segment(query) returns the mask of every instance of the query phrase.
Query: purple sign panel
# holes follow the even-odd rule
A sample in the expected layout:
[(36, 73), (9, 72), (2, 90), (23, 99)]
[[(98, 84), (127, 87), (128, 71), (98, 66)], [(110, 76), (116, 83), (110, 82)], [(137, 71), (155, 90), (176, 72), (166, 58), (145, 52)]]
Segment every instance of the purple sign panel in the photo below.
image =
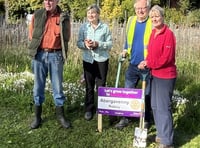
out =
[(103, 114), (115, 116), (121, 116), (136, 117), (140, 117), (141, 109), (141, 104), (143, 100), (143, 90), (141, 89), (122, 88), (117, 88), (103, 87), (99, 87), (98, 92), (98, 112), (99, 114)]

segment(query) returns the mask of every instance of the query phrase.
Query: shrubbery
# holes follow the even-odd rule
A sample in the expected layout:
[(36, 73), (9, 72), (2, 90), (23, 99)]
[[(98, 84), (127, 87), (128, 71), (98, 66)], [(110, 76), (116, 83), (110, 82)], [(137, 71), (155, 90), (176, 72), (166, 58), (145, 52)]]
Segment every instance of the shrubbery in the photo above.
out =
[[(152, 0), (152, 5), (153, 5), (157, 4), (167, 8), (165, 8), (166, 14), (166, 22), (168, 23), (172, 22), (178, 25), (178, 24), (182, 24), (197, 25), (200, 21), (200, 11), (197, 6), (193, 6), (193, 3), (194, 4), (198, 5), (196, 1), (196, 0), (191, 1), (187, 0), (181, 1), (180, 2), (176, 4), (176, 8), (168, 8), (168, 2), (161, 2), (157, 0)], [(115, 19), (121, 20), (125, 20), (134, 13), (133, 2), (132, 0), (123, 0), (119, 1), (117, 0), (113, 1), (101, 0), (99, 1), (98, 1), (101, 8), (101, 17), (105, 19), (109, 19), (108, 21)], [(0, 0), (0, 8), (2, 8), (0, 13), (7, 15), (12, 22), (15, 20), (25, 16), (28, 13), (33, 13), (33, 11), (37, 9), (42, 7), (42, 1), (32, 0), (20, 0), (20, 2), (16, 1)], [(61, 0), (59, 4), (63, 10), (66, 11), (71, 12), (71, 14), (72, 18), (76, 21), (83, 20), (85, 17), (85, 13), (87, 6), (93, 3), (94, 3), (98, 2), (94, 0), (90, 0), (81, 2), (77, 0), (72, 1), (66, 0), (62, 1)], [(6, 6), (4, 9), (4, 1)]]

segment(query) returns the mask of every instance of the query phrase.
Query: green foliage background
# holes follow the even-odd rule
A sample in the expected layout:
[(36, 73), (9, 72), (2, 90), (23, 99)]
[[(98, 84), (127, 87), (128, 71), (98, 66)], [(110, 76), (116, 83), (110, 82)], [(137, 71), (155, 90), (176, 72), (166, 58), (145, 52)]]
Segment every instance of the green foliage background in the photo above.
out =
[[(85, 11), (89, 4), (96, 3), (100, 6), (101, 10), (101, 14), (102, 18), (110, 21), (114, 19), (117, 19), (121, 21), (127, 20), (129, 16), (134, 14), (133, 5), (134, 0), (112, 0), (114, 1), (106, 0), (90, 0), (86, 1), (74, 0), (63, 0), (60, 2), (60, 6), (66, 11), (70, 11), (71, 13), (72, 18), (76, 21), (83, 20), (85, 17)], [(180, 0), (175, 3), (177, 3), (174, 7), (170, 8), (169, 4), (170, 0), (152, 0), (152, 5), (156, 4), (161, 5), (161, 6), (166, 8), (166, 16), (168, 16), (167, 21), (172, 21), (175, 23), (179, 23), (181, 19), (181, 21), (186, 20), (188, 23), (188, 19), (191, 19), (191, 24), (198, 23), (200, 22), (200, 10), (197, 9), (200, 8), (200, 2), (197, 0)], [(10, 20), (15, 20), (21, 17), (23, 17), (28, 13), (33, 13), (33, 11), (37, 9), (42, 7), (43, 0), (17, 0), (19, 1), (13, 0), (0, 0), (0, 8), (2, 8), (0, 12), (4, 14), (6, 11), (8, 14), (8, 16)], [(8, 7), (5, 9), (4, 5), (8, 3)]]

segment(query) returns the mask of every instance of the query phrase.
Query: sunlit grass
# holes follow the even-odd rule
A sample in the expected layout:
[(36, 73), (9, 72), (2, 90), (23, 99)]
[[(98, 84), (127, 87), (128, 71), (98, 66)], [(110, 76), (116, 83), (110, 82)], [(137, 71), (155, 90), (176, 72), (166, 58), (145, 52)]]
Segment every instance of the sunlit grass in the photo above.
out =
[[(126, 128), (121, 131), (119, 131), (108, 125), (108, 120), (107, 116), (103, 116), (103, 133), (96, 132), (97, 124), (97, 115), (89, 122), (84, 120), (84, 100), (85, 94), (84, 83), (80, 83), (81, 77), (83, 73), (82, 65), (81, 50), (76, 47), (76, 36), (73, 35), (69, 45), (68, 59), (64, 67), (64, 80), (63, 84), (64, 90), (64, 94), (66, 95), (65, 110), (67, 118), (71, 120), (73, 128), (64, 131), (56, 121), (55, 112), (55, 106), (53, 102), (51, 84), (49, 78), (47, 78), (45, 93), (46, 100), (44, 104), (42, 117), (44, 120), (42, 127), (37, 130), (30, 130), (29, 126), (34, 115), (33, 110), (33, 98), (32, 94), (33, 86), (33, 75), (31, 72), (31, 61), (26, 54), (27, 50), (27, 42), (21, 46), (11, 45), (8, 43), (0, 45), (2, 47), (0, 57), (0, 143), (0, 147), (4, 148), (14, 147), (18, 148), (27, 147), (35, 148), (42, 147), (50, 147), (55, 148), (59, 147), (76, 148), (132, 148), (134, 127), (138, 127), (139, 122), (138, 118)], [(199, 28), (182, 28), (177, 29), (172, 27), (177, 38), (177, 62), (178, 76), (173, 97), (173, 112), (175, 132), (175, 147), (182, 147), (186, 148), (195, 147), (200, 147), (200, 139), (199, 135), (200, 127), (200, 90), (200, 76), (199, 78), (200, 68), (199, 59), (200, 47), (198, 34)], [(118, 58), (123, 43), (122, 34), (114, 35), (114, 46), (111, 53), (107, 82), (107, 87), (114, 87), (116, 78), (118, 62)], [(124, 86), (124, 73), (127, 67), (129, 61), (127, 59), (122, 66), (119, 84), (119, 88)], [(155, 127), (153, 124), (148, 133), (148, 137), (155, 136)], [(153, 141), (148, 139), (147, 142), (148, 147), (153, 148), (157, 146)], [(116, 31), (118, 29), (112, 29)]]
[[(85, 93), (84, 84), (80, 82), (81, 79), (82, 69), (81, 65), (73, 65), (72, 60), (69, 66), (65, 65), (64, 80), (63, 87), (67, 99), (65, 104), (66, 114), (67, 118), (71, 120), (73, 128), (69, 130), (62, 130), (56, 120), (54, 109), (55, 107), (53, 102), (51, 84), (49, 78), (47, 78), (45, 94), (46, 94), (46, 100), (44, 104), (44, 110), (42, 115), (44, 122), (40, 129), (32, 131), (29, 127), (31, 121), (34, 115), (32, 108), (33, 101), (32, 99), (33, 77), (30, 68), (22, 68), (25, 66), (19, 64), (17, 72), (13, 71), (12, 62), (17, 63), (10, 58), (10, 61), (3, 65), (0, 71), (0, 93), (1, 97), (0, 106), (1, 106), (0, 113), (1, 117), (0, 122), (0, 129), (6, 129), (0, 132), (0, 136), (4, 142), (0, 143), (0, 147), (24, 147), (28, 145), (30, 147), (65, 147), (65, 146), (73, 148), (77, 147), (84, 148), (96, 147), (99, 148), (109, 147), (122, 148), (132, 148), (134, 127), (138, 127), (139, 120), (137, 119), (128, 127), (121, 131), (116, 130), (108, 125), (108, 120), (107, 116), (103, 116), (103, 133), (96, 132), (97, 124), (97, 116), (90, 122), (85, 121), (83, 117), (84, 113), (84, 97)], [(200, 129), (200, 127), (195, 125), (195, 121), (200, 113), (197, 110), (198, 102), (193, 107), (193, 111), (196, 111), (196, 115), (191, 117), (192, 112), (187, 109), (195, 102), (194, 99), (188, 98), (189, 92), (185, 90), (186, 98), (181, 91), (175, 90), (173, 98), (174, 116), (174, 122), (176, 130), (175, 139), (175, 145), (184, 147), (184, 144), (194, 146), (198, 145), (197, 141), (192, 142), (188, 142), (188, 139), (192, 139), (198, 132), (191, 134), (196, 128)], [(108, 80), (108, 85), (113, 88), (114, 86), (115, 77), (111, 74), (116, 72), (117, 62), (111, 65)], [(147, 140), (148, 147), (154, 147), (157, 145), (151, 140)], [(149, 136), (155, 135), (155, 128), (153, 125), (149, 131)], [(183, 131), (184, 129), (190, 127), (189, 132)], [(36, 137), (44, 138), (46, 142), (41, 142), (41, 139)], [(121, 86), (123, 86), (123, 79), (121, 79)], [(111, 61), (117, 61), (114, 57)], [(124, 71), (126, 63), (123, 68)], [(7, 67), (11, 67), (8, 70)], [(27, 66), (27, 62), (25, 62)], [(190, 133), (190, 135), (186, 134)], [(56, 141), (58, 142), (51, 142)]]

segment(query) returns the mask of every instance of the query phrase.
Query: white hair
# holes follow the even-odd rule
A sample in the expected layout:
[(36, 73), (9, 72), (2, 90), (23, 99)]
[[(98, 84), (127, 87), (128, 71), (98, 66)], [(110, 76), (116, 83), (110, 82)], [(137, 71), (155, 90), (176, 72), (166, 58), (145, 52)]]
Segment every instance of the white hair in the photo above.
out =
[(151, 8), (149, 16), (150, 15), (151, 16), (153, 12), (158, 12), (156, 13), (160, 14), (160, 16), (164, 17), (164, 9), (161, 7), (157, 5), (155, 5)]
[(99, 15), (100, 13), (100, 8), (95, 4), (91, 4), (93, 5), (88, 6), (87, 11), (92, 10), (90, 9), (94, 9)]
[[(151, 0), (146, 0), (146, 4), (149, 9), (150, 9), (151, 5)], [(135, 0), (134, 7), (136, 7), (136, 3), (142, 0)]]

